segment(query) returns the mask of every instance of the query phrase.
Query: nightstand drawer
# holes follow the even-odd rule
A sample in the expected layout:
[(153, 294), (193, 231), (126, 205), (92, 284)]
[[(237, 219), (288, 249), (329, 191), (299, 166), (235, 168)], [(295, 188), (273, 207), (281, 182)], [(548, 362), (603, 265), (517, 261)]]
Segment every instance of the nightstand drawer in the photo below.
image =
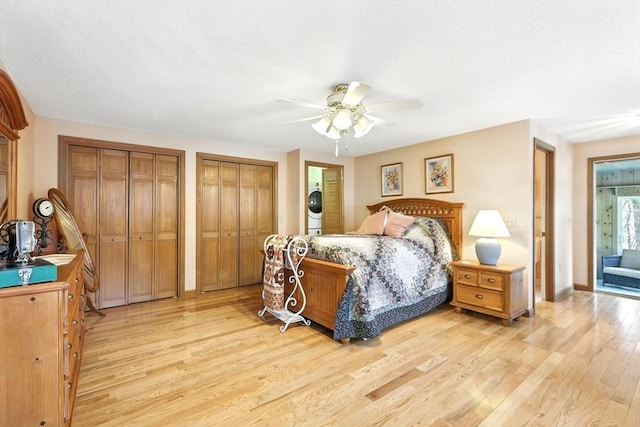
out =
[(478, 279), (479, 275), (477, 271), (469, 269), (458, 268), (454, 271), (456, 271), (456, 282), (458, 283), (476, 286), (478, 285), (479, 281)]
[(496, 311), (503, 312), (504, 308), (504, 297), (502, 293), (484, 289), (482, 288), (475, 288), (462, 285), (458, 285), (456, 288), (456, 299), (461, 303), (477, 306)]
[(482, 272), (480, 275), (479, 285), (484, 288), (496, 290), (500, 291), (504, 290), (504, 276), (500, 274), (495, 274)]

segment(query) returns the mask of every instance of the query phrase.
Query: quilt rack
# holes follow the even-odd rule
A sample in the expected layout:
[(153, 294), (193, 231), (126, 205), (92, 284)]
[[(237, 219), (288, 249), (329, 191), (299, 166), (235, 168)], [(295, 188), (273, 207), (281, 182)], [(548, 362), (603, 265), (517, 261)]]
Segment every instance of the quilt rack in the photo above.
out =
[[(285, 332), (290, 324), (300, 322), (307, 326), (312, 323), (301, 315), (306, 305), (306, 296), (300, 280), (305, 272), (299, 268), (308, 250), (308, 244), (304, 239), (298, 236), (293, 237), (274, 234), (267, 237), (263, 245), (265, 256), (262, 297), (264, 302), (264, 308), (257, 313), (261, 318), (267, 312), (285, 323), (280, 327), (280, 332)], [(292, 270), (288, 280), (294, 287), (285, 299), (285, 269)]]

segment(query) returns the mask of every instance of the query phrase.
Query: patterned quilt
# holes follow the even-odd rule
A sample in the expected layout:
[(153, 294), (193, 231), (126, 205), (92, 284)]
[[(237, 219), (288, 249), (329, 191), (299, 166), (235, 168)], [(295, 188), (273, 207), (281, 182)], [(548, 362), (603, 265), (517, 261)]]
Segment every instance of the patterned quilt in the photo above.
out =
[(440, 220), (432, 218), (417, 218), (415, 222), (407, 228), (401, 237), (346, 235), (308, 236), (309, 251), (307, 256), (336, 263), (357, 266), (351, 276), (337, 313), (334, 334), (334, 339), (353, 338), (372, 338), (377, 336), (386, 328), (429, 311), (446, 301), (449, 296), (451, 279), (449, 264), (456, 256), (449, 235)]

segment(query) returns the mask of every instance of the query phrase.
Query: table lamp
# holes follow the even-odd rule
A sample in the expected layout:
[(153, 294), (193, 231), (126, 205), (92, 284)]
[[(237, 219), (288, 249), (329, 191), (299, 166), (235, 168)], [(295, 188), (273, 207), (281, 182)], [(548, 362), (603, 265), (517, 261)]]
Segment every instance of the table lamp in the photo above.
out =
[(475, 244), (475, 249), (478, 260), (481, 264), (490, 265), (496, 265), (501, 254), (501, 244), (494, 238), (499, 237), (511, 237), (500, 214), (497, 210), (481, 210), (477, 213), (468, 235), (480, 237)]

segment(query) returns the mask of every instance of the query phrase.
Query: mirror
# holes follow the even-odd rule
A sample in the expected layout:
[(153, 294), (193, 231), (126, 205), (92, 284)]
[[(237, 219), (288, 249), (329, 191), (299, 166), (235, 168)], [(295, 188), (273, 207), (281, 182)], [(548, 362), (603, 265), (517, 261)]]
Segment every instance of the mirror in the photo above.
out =
[(16, 199), (17, 191), (17, 142), (19, 138), (18, 132), (26, 127), (27, 123), (18, 92), (9, 76), (4, 70), (0, 69), (0, 203), (0, 218), (2, 224), (8, 219), (15, 218), (17, 213)]

